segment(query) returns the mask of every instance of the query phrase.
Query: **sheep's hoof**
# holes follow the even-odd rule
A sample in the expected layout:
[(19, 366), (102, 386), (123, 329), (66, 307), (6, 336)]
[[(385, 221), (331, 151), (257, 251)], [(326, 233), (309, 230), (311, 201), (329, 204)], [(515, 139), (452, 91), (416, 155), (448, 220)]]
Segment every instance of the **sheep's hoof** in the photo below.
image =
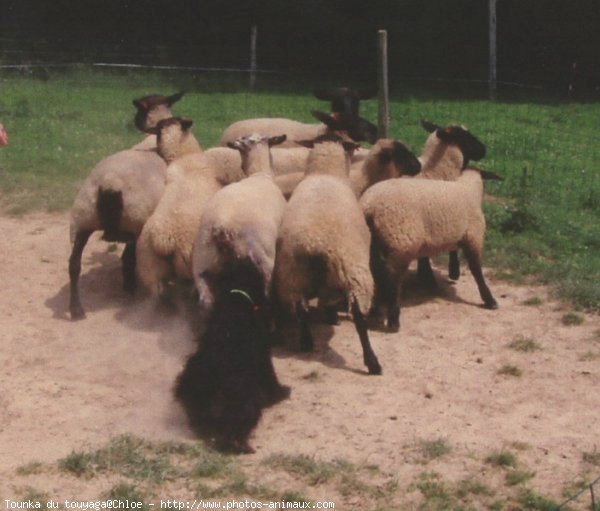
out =
[(87, 317), (86, 316), (85, 312), (81, 306), (77, 307), (72, 307), (70, 311), (71, 320), (75, 321), (84, 319)]
[(324, 315), (325, 323), (329, 325), (339, 325), (340, 323), (337, 310), (335, 306), (329, 306), (324, 309)]
[(397, 333), (400, 329), (400, 324), (399, 319), (392, 319), (388, 318), (387, 323), (387, 332), (392, 333)]
[(460, 271), (450, 271), (449, 274), (449, 279), (455, 281), (459, 280), (460, 276)]
[(492, 301), (485, 302), (484, 306), (486, 309), (493, 310), (498, 309), (498, 305), (496, 301), (497, 300), (490, 300)]
[(366, 363), (370, 375), (381, 375), (382, 373), (382, 368), (378, 361), (376, 359), (375, 361), (368, 364)]

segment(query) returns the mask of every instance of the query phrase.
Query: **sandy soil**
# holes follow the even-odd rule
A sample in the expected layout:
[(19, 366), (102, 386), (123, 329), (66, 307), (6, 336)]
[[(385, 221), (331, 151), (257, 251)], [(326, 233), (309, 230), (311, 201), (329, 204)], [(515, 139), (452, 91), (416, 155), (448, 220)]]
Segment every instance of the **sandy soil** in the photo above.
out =
[[(453, 457), (429, 467), (454, 480), (491, 453), (520, 442), (529, 445), (518, 458), (536, 473), (533, 484), (542, 493), (560, 499), (562, 487), (580, 475), (600, 470), (585, 463), (581, 454), (600, 448), (600, 317), (587, 314), (582, 325), (564, 326), (560, 318), (570, 309), (551, 299), (546, 288), (517, 287), (491, 279), (490, 286), (501, 307), (495, 311), (483, 310), (473, 279), (464, 273), (458, 284), (447, 283), (444, 270), (437, 274), (443, 285), (437, 296), (414, 294), (405, 301), (400, 334), (372, 332), (372, 343), (385, 372), (381, 377), (367, 376), (362, 363), (359, 343), (351, 322), (345, 319), (337, 328), (319, 326), (317, 351), (312, 354), (298, 354), (291, 346), (275, 350), (275, 366), (282, 382), (292, 387), (292, 399), (266, 411), (250, 442), (258, 451), (242, 461), (248, 467), (272, 453), (306, 454), (326, 459), (340, 457), (359, 462), (368, 461), (396, 474), (401, 485), (408, 484), (423, 467), (412, 463), (418, 442), (442, 438), (453, 447)], [(1, 280), (4, 292), (0, 294), (1, 339), (0, 344), (0, 496), (10, 498), (20, 483), (14, 469), (30, 461), (51, 462), (75, 450), (103, 445), (113, 436), (128, 432), (149, 439), (192, 440), (182, 409), (172, 400), (172, 385), (193, 345), (193, 335), (182, 316), (158, 316), (152, 303), (141, 298), (131, 299), (121, 291), (119, 254), (94, 237), (84, 252), (81, 293), (88, 319), (77, 322), (68, 320), (68, 215), (39, 213), (20, 218), (0, 217)], [(50, 478), (44, 490), (59, 497), (81, 491), (81, 485)], [(525, 354), (506, 346), (519, 336), (535, 339), (544, 349)], [(500, 375), (498, 371), (508, 363), (522, 369), (522, 377)], [(540, 306), (526, 306), (523, 301), (536, 295), (544, 299)]]

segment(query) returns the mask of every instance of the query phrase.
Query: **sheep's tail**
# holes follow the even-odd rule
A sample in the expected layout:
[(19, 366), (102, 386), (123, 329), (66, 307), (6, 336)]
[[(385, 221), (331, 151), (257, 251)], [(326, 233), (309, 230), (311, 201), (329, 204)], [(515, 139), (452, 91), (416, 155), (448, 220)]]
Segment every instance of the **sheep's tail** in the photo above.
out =
[(228, 229), (222, 226), (217, 225), (212, 227), (211, 238), (217, 250), (222, 256), (226, 256), (233, 255), (235, 249), (234, 244), (234, 237), (232, 232)]
[(96, 208), (102, 230), (104, 230), (103, 239), (107, 241), (132, 241), (120, 231), (119, 227), (123, 212), (123, 201), (122, 192), (108, 189), (99, 188), (97, 197)]
[[(318, 287), (325, 282), (329, 282), (328, 287), (334, 284), (334, 287), (343, 288), (348, 307), (355, 302), (357, 303), (361, 312), (365, 315), (369, 312), (372, 301), (374, 288), (367, 257), (362, 261), (355, 260), (355, 254), (351, 255), (352, 261), (340, 254), (340, 257), (330, 257), (314, 258), (312, 262), (314, 284)], [(325, 303), (328, 302), (328, 296), (322, 295)]]
[(219, 258), (228, 266), (236, 267), (241, 265), (252, 266), (254, 271), (258, 272), (262, 277), (264, 291), (266, 296), (270, 296), (270, 285), (274, 262), (273, 258), (267, 255), (264, 248), (258, 240), (256, 235), (252, 232), (247, 230), (239, 231), (230, 229), (224, 226), (213, 226), (211, 234), (213, 242), (219, 254)]

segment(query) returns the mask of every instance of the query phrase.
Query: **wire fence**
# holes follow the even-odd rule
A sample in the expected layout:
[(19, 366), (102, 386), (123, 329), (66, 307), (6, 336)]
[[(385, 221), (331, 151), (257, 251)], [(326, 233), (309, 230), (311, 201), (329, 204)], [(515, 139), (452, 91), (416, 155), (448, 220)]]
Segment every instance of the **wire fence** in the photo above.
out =
[(563, 511), (567, 509), (567, 505), (571, 503), (576, 501), (580, 501), (584, 500), (583, 496), (589, 492), (590, 500), (590, 511), (598, 511), (599, 507), (598, 507), (596, 498), (594, 488), (600, 484), (600, 476), (587, 486), (585, 487), (576, 494), (570, 497), (556, 507), (556, 511)]

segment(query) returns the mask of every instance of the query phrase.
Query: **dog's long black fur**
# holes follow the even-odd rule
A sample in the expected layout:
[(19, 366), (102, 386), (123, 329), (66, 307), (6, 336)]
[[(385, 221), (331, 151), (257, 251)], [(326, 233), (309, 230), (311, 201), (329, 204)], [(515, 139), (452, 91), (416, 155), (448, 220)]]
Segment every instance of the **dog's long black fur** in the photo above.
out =
[(218, 448), (232, 452), (254, 452), (247, 439), (260, 419), (264, 407), (274, 404), (288, 397), (291, 390), (278, 382), (271, 359), (269, 336), (267, 327), (268, 305), (264, 292), (263, 278), (249, 261), (241, 264), (214, 278), (215, 306), (204, 333), (200, 340), (198, 351), (189, 358), (185, 367), (176, 382), (175, 395), (183, 404), (193, 427), (198, 434), (214, 437)]

